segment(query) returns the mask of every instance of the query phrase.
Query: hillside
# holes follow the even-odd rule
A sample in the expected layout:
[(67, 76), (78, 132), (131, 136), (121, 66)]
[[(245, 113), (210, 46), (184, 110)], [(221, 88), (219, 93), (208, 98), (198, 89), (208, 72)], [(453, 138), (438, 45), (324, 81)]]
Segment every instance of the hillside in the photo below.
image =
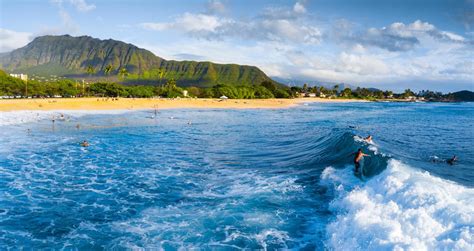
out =
[[(175, 79), (180, 85), (187, 86), (193, 85), (203, 87), (212, 86), (216, 84), (245, 85), (258, 84), (270, 78), (257, 67), (232, 64), (217, 64), (210, 62), (180, 61), (166, 60), (155, 55), (151, 52), (123, 42), (110, 39), (106, 40), (96, 39), (88, 36), (74, 37), (67, 35), (61, 36), (46, 36), (38, 37), (24, 47), (15, 50), (9, 53), (0, 56), (0, 67), (9, 72), (18, 72), (45, 76), (52, 75), (65, 76), (73, 78), (79, 78), (89, 77), (97, 79), (106, 78), (118, 80), (117, 75), (122, 68), (126, 68), (129, 74), (123, 82), (131, 84), (142, 84), (164, 82), (168, 79)], [(94, 70), (94, 74), (86, 74), (87, 69), (91, 66)], [(105, 74), (105, 70), (108, 65), (112, 66), (110, 74)]]
[(455, 101), (461, 101), (470, 102), (474, 102), (474, 92), (464, 90), (462, 91), (456, 92), (446, 95), (448, 99)]

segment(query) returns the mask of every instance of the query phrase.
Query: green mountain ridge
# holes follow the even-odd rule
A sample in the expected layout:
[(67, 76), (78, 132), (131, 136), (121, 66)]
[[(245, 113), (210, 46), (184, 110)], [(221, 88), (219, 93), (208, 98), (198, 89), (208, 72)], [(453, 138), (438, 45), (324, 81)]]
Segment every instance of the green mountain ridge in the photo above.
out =
[[(174, 79), (182, 86), (190, 86), (209, 87), (217, 84), (240, 85), (246, 85), (259, 84), (264, 81), (273, 81), (265, 73), (255, 66), (251, 66), (232, 64), (218, 64), (210, 62), (184, 61), (166, 60), (134, 45), (110, 39), (102, 40), (87, 36), (73, 37), (69, 35), (60, 36), (42, 36), (36, 38), (26, 46), (0, 56), (0, 67), (9, 72), (19, 72), (28, 74), (65, 76), (73, 78), (83, 78), (88, 76), (97, 80), (105, 78), (116, 80), (119, 70), (123, 68), (127, 69), (129, 76), (122, 82), (130, 84), (152, 84), (163, 83), (167, 80)], [(89, 66), (93, 67), (95, 73), (87, 76), (86, 72)], [(105, 69), (109, 65), (113, 66), (110, 74), (105, 74)]]
[(459, 101), (474, 102), (474, 92), (472, 92), (467, 90), (463, 90), (461, 91), (450, 93), (447, 96), (447, 98), (455, 101)]

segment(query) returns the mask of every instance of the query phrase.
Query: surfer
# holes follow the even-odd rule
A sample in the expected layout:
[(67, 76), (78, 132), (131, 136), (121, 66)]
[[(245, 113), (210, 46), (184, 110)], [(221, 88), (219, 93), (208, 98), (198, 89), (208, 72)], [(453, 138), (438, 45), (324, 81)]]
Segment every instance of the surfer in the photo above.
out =
[(354, 160), (355, 172), (358, 173), (359, 171), (360, 166), (360, 162), (364, 156), (370, 156), (368, 155), (364, 153), (363, 153), (361, 148), (359, 148), (357, 152), (355, 154)]
[(82, 147), (89, 147), (89, 144), (85, 139), (81, 144)]
[(457, 163), (457, 157), (455, 154), (454, 156), (446, 161), (449, 165), (453, 165), (456, 161)]

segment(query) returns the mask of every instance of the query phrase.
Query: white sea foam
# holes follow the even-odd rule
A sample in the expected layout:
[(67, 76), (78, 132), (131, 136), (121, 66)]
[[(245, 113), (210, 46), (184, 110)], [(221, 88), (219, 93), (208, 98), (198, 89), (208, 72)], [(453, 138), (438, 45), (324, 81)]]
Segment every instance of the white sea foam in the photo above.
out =
[(384, 172), (364, 183), (353, 177), (350, 168), (339, 170), (329, 167), (325, 169), (321, 177), (322, 183), (333, 188), (336, 198), (330, 205), (331, 210), (338, 216), (327, 227), (328, 240), (326, 245), (335, 250), (474, 250), (474, 190), (414, 169), (395, 160), (390, 160), (387, 168)]
[(36, 122), (47, 119), (51, 119), (54, 117), (58, 118), (62, 113), (66, 116), (77, 117), (93, 114), (120, 114), (130, 112), (129, 110), (65, 110), (43, 111), (37, 111), (25, 110), (23, 111), (18, 111), (0, 112), (0, 126), (14, 125), (33, 122)]

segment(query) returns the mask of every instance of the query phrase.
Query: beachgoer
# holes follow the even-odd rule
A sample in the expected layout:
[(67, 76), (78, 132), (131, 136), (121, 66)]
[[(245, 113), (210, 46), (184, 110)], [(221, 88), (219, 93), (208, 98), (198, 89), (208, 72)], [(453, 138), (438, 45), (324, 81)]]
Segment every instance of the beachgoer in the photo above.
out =
[(359, 148), (357, 152), (355, 154), (354, 161), (355, 171), (356, 173), (359, 172), (360, 164), (360, 162), (364, 156), (370, 156), (368, 155), (364, 153), (363, 153), (361, 148)]
[(368, 136), (364, 139), (364, 140), (369, 143), (373, 142), (372, 141), (372, 136), (370, 135)]
[(85, 139), (81, 144), (82, 147), (89, 147), (89, 144)]
[(455, 154), (454, 156), (446, 161), (449, 165), (453, 165), (456, 161), (457, 163), (457, 157)]

